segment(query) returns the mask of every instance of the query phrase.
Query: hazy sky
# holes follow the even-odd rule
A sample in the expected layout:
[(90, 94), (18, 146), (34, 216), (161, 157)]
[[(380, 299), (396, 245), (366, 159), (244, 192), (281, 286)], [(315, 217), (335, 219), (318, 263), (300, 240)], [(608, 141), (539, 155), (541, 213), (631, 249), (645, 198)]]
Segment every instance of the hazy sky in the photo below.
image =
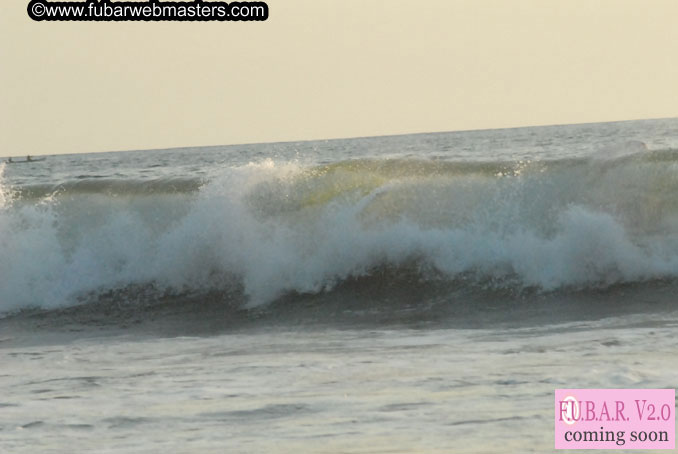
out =
[(421, 0), (269, 0), (270, 16), (268, 22), (232, 23), (104, 23), (34, 22), (26, 15), (27, 0), (2, 0), (0, 8), (0, 156), (83, 152), (326, 138), (678, 116), (678, 1), (674, 0)]

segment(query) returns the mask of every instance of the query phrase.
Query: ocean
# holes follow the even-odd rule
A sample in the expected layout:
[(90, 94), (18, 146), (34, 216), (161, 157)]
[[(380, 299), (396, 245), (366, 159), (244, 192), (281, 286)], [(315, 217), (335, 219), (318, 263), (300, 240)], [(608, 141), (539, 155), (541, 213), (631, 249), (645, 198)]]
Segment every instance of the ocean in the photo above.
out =
[(678, 381), (678, 118), (621, 122), (316, 141), (47, 156), (44, 161), (0, 165), (0, 453), (157, 453), (439, 453), (546, 452), (554, 449), (554, 390), (558, 388), (677, 388)]

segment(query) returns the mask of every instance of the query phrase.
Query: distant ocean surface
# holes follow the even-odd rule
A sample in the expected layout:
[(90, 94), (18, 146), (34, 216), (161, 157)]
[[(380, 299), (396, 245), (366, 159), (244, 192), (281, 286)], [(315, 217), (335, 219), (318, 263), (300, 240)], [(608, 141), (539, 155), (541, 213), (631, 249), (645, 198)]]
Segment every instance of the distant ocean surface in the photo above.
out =
[(0, 452), (104, 452), (543, 452), (553, 449), (553, 392), (555, 388), (677, 388), (678, 356), (678, 119), (652, 120), (318, 141), (49, 156), (41, 162), (0, 164)]

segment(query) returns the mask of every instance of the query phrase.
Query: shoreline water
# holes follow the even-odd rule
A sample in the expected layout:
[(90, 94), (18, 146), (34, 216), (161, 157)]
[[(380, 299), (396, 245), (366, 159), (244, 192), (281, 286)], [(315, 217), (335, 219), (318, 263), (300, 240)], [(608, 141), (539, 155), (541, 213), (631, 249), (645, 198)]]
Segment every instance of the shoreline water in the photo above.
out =
[(491, 452), (543, 452), (553, 448), (553, 389), (574, 385), (593, 388), (670, 388), (675, 386), (676, 315), (669, 324), (623, 323), (613, 320), (548, 327), (504, 329), (414, 329), (402, 328), (298, 330), (260, 330), (200, 337), (140, 338), (128, 334), (50, 345), (1, 349), (6, 357), (4, 373), (0, 375), (0, 388), (10, 390), (0, 401), (0, 439), (4, 447), (14, 453), (45, 451), (66, 452), (74, 442), (83, 450), (106, 452), (156, 452), (159, 446), (174, 452), (297, 452)]

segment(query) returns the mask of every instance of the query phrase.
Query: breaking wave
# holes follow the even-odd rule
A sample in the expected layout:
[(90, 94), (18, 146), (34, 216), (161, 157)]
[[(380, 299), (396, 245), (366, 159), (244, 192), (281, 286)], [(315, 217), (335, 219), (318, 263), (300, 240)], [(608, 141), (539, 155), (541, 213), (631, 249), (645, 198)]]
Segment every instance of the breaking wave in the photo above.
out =
[(0, 179), (0, 313), (29, 308), (52, 308), (75, 304), (90, 294), (147, 285), (164, 292), (203, 292), (238, 287), (247, 295), (249, 307), (266, 304), (284, 295), (324, 292), (349, 279), (368, 277), (385, 269), (416, 269), (420, 280), (447, 279), (482, 288), (532, 289), (542, 292), (589, 288), (678, 277), (678, 153), (674, 151), (640, 151), (605, 159), (587, 158), (530, 162), (459, 162), (407, 159), (360, 159), (319, 166), (304, 166), (297, 163), (266, 161), (224, 169), (208, 181), (195, 179), (140, 181), (101, 179), (73, 180), (59, 185), (10, 187)]

